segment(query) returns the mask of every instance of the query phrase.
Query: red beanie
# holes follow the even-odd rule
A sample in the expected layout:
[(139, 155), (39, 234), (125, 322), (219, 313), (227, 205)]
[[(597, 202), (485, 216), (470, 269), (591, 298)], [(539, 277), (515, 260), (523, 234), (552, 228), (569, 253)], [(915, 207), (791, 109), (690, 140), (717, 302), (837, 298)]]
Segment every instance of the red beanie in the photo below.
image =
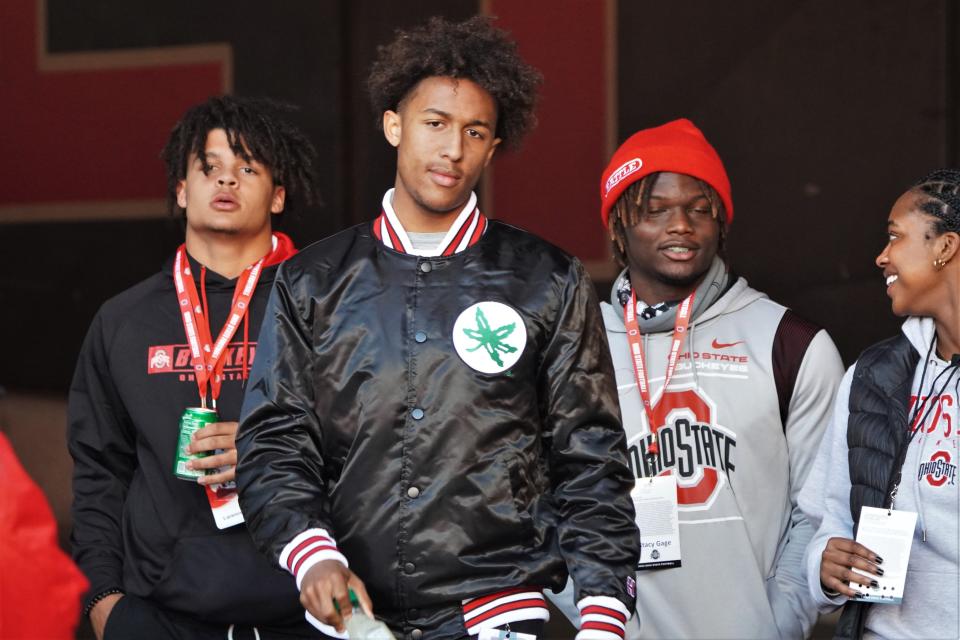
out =
[(643, 130), (634, 134), (618, 148), (602, 175), (600, 186), (601, 204), (601, 215), (605, 228), (608, 224), (609, 212), (623, 192), (629, 185), (652, 173), (667, 172), (686, 174), (704, 181), (716, 191), (724, 204), (727, 225), (733, 222), (733, 209), (730, 182), (719, 155), (693, 123), (686, 119), (679, 119), (657, 127)]

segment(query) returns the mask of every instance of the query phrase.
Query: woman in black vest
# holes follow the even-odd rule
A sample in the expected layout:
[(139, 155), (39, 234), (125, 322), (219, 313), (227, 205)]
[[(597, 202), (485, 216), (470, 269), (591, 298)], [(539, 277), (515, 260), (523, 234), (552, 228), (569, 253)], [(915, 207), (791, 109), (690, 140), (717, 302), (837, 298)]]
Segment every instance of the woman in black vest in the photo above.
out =
[[(809, 590), (823, 613), (845, 605), (835, 633), (838, 638), (882, 637), (893, 638), (959, 638), (958, 585), (958, 480), (960, 408), (960, 170), (936, 170), (897, 199), (888, 218), (888, 243), (875, 261), (883, 273), (894, 314), (907, 317), (902, 334), (868, 348), (846, 373), (838, 393), (833, 417), (799, 503), (818, 530), (807, 549), (807, 565)], [(891, 578), (896, 566), (892, 556), (886, 559), (854, 540), (864, 507), (880, 508), (917, 520), (901, 599), (881, 577)]]

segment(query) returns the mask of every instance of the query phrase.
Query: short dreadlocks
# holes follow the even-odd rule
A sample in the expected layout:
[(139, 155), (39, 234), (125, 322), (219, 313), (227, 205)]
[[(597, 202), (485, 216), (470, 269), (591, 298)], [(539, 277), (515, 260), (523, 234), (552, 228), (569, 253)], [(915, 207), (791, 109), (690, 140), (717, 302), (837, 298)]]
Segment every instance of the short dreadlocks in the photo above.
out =
[(431, 18), (426, 25), (408, 30), (398, 30), (394, 42), (378, 48), (378, 56), (372, 67), (368, 83), (372, 106), (382, 127), (382, 113), (389, 110), (398, 111), (406, 97), (424, 79), (430, 77), (446, 77), (471, 80), (488, 92), (494, 99), (497, 107), (496, 136), (509, 146), (517, 147), (521, 138), (537, 124), (534, 112), (538, 87), (542, 80), (541, 73), (520, 58), (516, 45), (505, 31), (495, 28), (488, 17), (476, 16), (460, 23), (453, 23), (438, 17)]
[[(611, 237), (614, 256), (621, 267), (627, 266), (626, 234), (628, 229), (639, 223), (641, 213), (649, 207), (650, 196), (661, 172), (654, 172), (629, 185), (614, 204), (609, 215), (608, 226)], [(726, 218), (725, 208), (722, 200), (714, 188), (705, 181), (694, 178), (710, 204), (713, 214), (719, 225), (719, 242), (718, 253), (723, 257), (726, 232), (725, 222)]]
[(186, 178), (190, 156), (197, 155), (207, 169), (204, 151), (208, 134), (212, 129), (225, 130), (232, 152), (247, 161), (255, 160), (270, 169), (275, 186), (285, 187), (285, 211), (293, 211), (304, 205), (319, 202), (315, 175), (317, 154), (310, 140), (295, 126), (285, 118), (285, 114), (294, 110), (292, 106), (270, 100), (226, 95), (211, 98), (204, 103), (191, 107), (174, 127), (161, 154), (166, 165), (168, 207), (171, 213), (185, 213), (176, 203), (177, 184)]
[(920, 209), (926, 213), (937, 218), (933, 225), (933, 231), (938, 236), (948, 232), (960, 233), (960, 171), (952, 169), (945, 168), (934, 171), (914, 184), (911, 190), (924, 196), (919, 205)]

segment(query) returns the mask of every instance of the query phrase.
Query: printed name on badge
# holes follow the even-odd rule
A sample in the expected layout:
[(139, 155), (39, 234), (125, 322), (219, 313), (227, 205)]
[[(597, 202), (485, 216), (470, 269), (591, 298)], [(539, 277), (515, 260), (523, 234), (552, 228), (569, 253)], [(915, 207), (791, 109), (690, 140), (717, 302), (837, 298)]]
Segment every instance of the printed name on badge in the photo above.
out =
[(678, 504), (676, 476), (672, 474), (647, 478), (638, 478), (631, 493), (636, 511), (636, 522), (640, 532), (641, 548), (638, 570), (677, 567), (681, 566), (681, 555), (679, 531)]

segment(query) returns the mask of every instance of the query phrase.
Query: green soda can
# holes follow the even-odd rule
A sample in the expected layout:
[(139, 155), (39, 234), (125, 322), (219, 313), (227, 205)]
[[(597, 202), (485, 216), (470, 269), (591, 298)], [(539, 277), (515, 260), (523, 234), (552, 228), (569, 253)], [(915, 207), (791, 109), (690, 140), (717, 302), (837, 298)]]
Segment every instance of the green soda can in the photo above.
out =
[(214, 409), (199, 408), (187, 408), (180, 419), (179, 434), (173, 470), (176, 477), (185, 480), (194, 481), (198, 478), (206, 475), (206, 471), (201, 469), (188, 469), (186, 465), (188, 461), (198, 459), (210, 455), (206, 452), (195, 454), (186, 454), (185, 449), (190, 442), (193, 433), (207, 425), (218, 421), (217, 413)]

